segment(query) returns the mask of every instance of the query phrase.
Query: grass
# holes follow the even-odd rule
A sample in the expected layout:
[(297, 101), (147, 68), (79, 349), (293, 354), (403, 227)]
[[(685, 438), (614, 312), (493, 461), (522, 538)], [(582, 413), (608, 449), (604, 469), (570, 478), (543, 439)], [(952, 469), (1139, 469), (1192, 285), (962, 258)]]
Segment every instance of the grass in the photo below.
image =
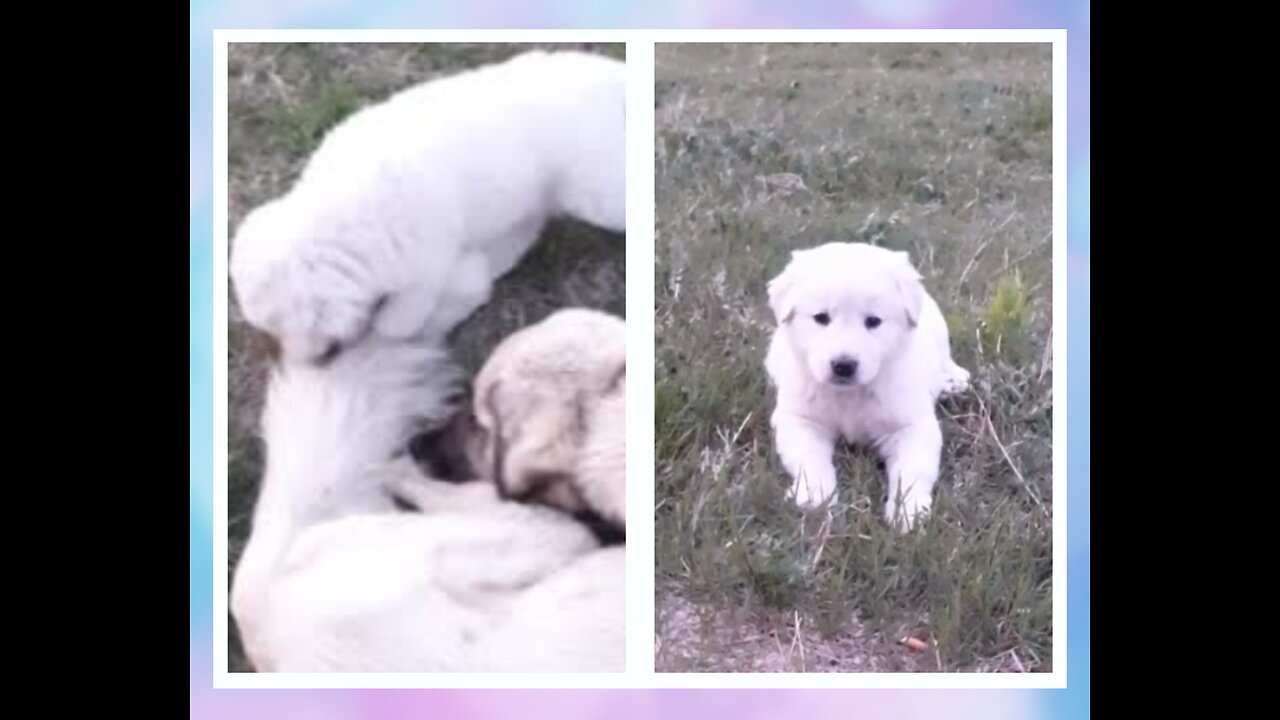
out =
[[(1051, 57), (1047, 45), (659, 45), (656, 49), (656, 374), (655, 383), (657, 666), (658, 671), (1030, 671), (1052, 671), (1051, 472)], [(854, 449), (837, 450), (841, 500), (830, 513), (803, 513), (785, 500), (786, 474), (775, 456), (769, 424), (772, 398), (762, 365), (772, 321), (764, 286), (784, 265), (791, 249), (830, 241), (862, 241), (909, 251), (952, 328), (955, 360), (973, 373), (972, 391), (940, 404), (946, 448), (932, 518), (916, 533), (899, 537), (882, 522), (883, 481), (874, 456)], [(900, 645), (906, 635), (926, 641), (921, 652)]]
[[(229, 230), (231, 234), (248, 210), (288, 189), (309, 155), (333, 125), (366, 104), (380, 101), (398, 90), (439, 75), (503, 59), (530, 46), (585, 48), (583, 44), (231, 44), (228, 54)], [(502, 337), (565, 306), (588, 306), (625, 316), (625, 243), (603, 231), (567, 220), (552, 223), (533, 250), (513, 272), (497, 283), (492, 300), (452, 334), (453, 349), (462, 365), (473, 372)], [(257, 431), (265, 370), (249, 347), (250, 337), (231, 293), (229, 304), (229, 473), (228, 538), (230, 578), (249, 534), (263, 458)], [(229, 670), (249, 672), (232, 620), (229, 624)], [(625, 44), (585, 45), (586, 48), (624, 59)]]

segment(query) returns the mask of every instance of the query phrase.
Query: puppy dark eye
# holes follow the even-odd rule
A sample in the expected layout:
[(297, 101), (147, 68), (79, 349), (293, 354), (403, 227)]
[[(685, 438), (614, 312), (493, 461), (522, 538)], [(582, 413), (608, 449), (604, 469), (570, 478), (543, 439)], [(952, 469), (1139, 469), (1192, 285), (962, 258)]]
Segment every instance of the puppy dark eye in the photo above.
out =
[(829, 314), (825, 313), (820, 313), (813, 316), (814, 321), (820, 325), (825, 326), (829, 324), (830, 320)]
[(874, 316), (868, 316), (864, 322), (866, 329), (874, 329), (880, 325), (882, 321), (880, 317)]

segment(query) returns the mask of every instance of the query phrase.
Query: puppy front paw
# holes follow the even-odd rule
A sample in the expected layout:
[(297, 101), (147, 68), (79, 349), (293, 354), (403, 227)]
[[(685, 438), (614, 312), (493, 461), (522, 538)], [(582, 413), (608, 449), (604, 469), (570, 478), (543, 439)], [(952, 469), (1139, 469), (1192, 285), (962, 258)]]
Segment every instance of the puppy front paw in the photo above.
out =
[(889, 525), (900, 532), (906, 532), (914, 529), (927, 518), (931, 509), (931, 498), (929, 494), (917, 492), (907, 492), (902, 498), (890, 497), (886, 503), (885, 510), (885, 519)]
[(806, 478), (802, 476), (793, 483), (790, 494), (792, 500), (799, 506), (807, 510), (820, 507), (831, 501), (836, 493), (836, 487), (834, 479), (820, 478)]

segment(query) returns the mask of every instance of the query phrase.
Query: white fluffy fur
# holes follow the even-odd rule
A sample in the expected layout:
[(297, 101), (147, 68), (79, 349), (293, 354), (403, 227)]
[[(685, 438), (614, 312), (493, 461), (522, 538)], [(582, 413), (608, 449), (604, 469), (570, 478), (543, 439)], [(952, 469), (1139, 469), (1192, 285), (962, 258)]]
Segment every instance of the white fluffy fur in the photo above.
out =
[(290, 192), (251, 211), (237, 230), (229, 268), (245, 320), (277, 338), (287, 360), (318, 361), (372, 333), (396, 339), (414, 337), (438, 339), (488, 300), (494, 280), (509, 271), (530, 248), (551, 216), (565, 214), (619, 233), (625, 230), (625, 67), (622, 62), (589, 53), (532, 51), (502, 62), (420, 84), (350, 116), (328, 133)]
[[(426, 672), (471, 671), (624, 671), (625, 565), (621, 553), (601, 549), (586, 529), (554, 510), (501, 501), (487, 483), (455, 486), (423, 479), (414, 462), (401, 452), (417, 418), (445, 413), (438, 399), (448, 396), (453, 379), (441, 353), (429, 347), (397, 346), (369, 342), (350, 349), (324, 368), (287, 363), (270, 378), (263, 424), (268, 460), (250, 538), (234, 577), (230, 604), (249, 659), (259, 671)], [(409, 495), (425, 512), (396, 512), (391, 491)]]
[(609, 390), (589, 412), (586, 421), (586, 429), (577, 460), (576, 482), (586, 504), (608, 521), (626, 529), (626, 385), (624, 376), (617, 386)]
[[(837, 490), (833, 453), (837, 439), (873, 447), (884, 460), (889, 481), (885, 517), (896, 526), (909, 528), (930, 509), (943, 442), (934, 404), (941, 395), (964, 390), (970, 374), (952, 361), (947, 326), (935, 301), (929, 296), (907, 254), (860, 243), (831, 243), (794, 253), (785, 270), (768, 284), (769, 301), (778, 322), (766, 359), (766, 369), (777, 390), (777, 400), (772, 420), (778, 454), (793, 480), (792, 495), (799, 505), (813, 508), (831, 501)], [(857, 363), (849, 378), (838, 377), (834, 364)], [(867, 318), (880, 320), (873, 328)]]

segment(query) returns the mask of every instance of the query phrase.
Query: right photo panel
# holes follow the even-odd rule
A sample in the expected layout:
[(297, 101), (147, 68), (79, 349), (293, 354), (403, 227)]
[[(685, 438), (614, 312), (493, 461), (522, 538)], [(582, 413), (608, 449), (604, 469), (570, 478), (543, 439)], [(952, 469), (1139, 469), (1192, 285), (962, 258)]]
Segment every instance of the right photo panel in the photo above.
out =
[(655, 670), (660, 673), (1053, 672), (1053, 68), (1052, 43), (708, 43), (655, 43)]

